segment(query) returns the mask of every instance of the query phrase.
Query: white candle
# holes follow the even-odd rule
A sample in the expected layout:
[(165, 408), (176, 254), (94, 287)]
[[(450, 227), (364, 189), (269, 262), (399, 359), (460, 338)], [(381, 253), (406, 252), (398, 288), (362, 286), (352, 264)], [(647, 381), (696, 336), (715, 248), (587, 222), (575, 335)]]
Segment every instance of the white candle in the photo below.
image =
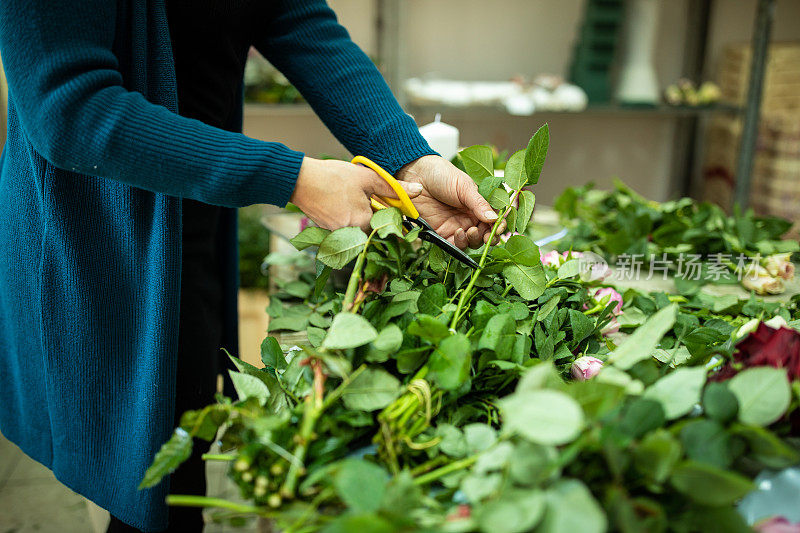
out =
[(418, 129), (422, 135), (433, 149), (446, 159), (451, 160), (458, 153), (459, 135), (459, 130), (454, 126), (441, 122), (441, 115), (437, 113), (434, 122), (422, 126)]

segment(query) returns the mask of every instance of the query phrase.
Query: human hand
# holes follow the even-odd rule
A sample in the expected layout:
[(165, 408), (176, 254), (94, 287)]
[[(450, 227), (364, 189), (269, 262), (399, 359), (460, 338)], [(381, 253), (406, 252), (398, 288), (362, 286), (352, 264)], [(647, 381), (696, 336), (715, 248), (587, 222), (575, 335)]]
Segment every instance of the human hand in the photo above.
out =
[[(397, 179), (412, 183), (420, 183), (423, 187), (421, 194), (414, 199), (414, 204), (422, 217), (442, 236), (461, 248), (478, 248), (488, 240), (492, 226), (499, 216), (480, 194), (474, 181), (444, 158), (436, 155), (428, 155), (411, 162), (400, 169), (396, 175)], [(496, 234), (501, 234), (505, 227), (504, 221)]]
[[(370, 201), (372, 195), (397, 198), (391, 186), (369, 168), (343, 161), (333, 160), (319, 160), (307, 157), (303, 160), (291, 201), (296, 205), (313, 221), (320, 227), (332, 230), (352, 226), (359, 227), (368, 233), (370, 232), (370, 220), (373, 213)], [(423, 184), (400, 182), (410, 198), (417, 198), (423, 189)]]

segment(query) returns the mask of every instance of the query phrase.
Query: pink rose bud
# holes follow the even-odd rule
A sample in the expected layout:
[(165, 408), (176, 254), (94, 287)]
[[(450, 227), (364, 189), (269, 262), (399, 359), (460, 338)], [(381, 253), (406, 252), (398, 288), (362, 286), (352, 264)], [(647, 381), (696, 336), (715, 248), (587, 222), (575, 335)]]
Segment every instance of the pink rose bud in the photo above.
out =
[(563, 258), (566, 260), (578, 259), (583, 258), (584, 254), (581, 252), (573, 251), (569, 250), (571, 251), (566, 251), (562, 253)]
[(784, 517), (780, 516), (776, 516), (771, 518), (760, 521), (753, 526), (754, 531), (761, 533), (800, 533), (800, 523), (792, 523)]
[(612, 317), (611, 321), (607, 324), (600, 330), (601, 334), (605, 336), (613, 334), (618, 332), (620, 328), (619, 322), (618, 322), (616, 317)]
[(576, 380), (585, 381), (597, 375), (603, 367), (603, 363), (601, 360), (591, 356), (583, 356), (574, 361), (571, 367), (571, 374)]
[(612, 301), (618, 302), (612, 311), (614, 315), (618, 315), (622, 314), (622, 309), (623, 299), (621, 294), (612, 288), (606, 287), (602, 287), (594, 290), (591, 294), (593, 299), (600, 304), (607, 304)]
[(543, 265), (548, 267), (557, 268), (561, 265), (561, 261), (562, 257), (556, 250), (552, 250), (545, 253), (540, 253), (540, 258)]
[(508, 233), (501, 234), (499, 238), (504, 243), (508, 241), (511, 236), (520, 235), (522, 234), (518, 232), (506, 232)]
[(304, 230), (310, 225), (311, 221), (308, 217), (302, 217), (300, 221), (300, 231)]
[(787, 280), (791, 280), (794, 276), (795, 267), (794, 266), (790, 259), (791, 253), (785, 253), (783, 254), (777, 254), (766, 257), (764, 266), (769, 275), (773, 277), (778, 277)]

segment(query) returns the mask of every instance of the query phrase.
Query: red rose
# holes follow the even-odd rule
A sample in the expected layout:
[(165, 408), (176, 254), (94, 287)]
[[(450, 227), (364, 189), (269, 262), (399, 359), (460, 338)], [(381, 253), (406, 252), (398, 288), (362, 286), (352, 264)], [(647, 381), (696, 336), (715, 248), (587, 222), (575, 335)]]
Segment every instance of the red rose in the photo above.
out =
[[(793, 329), (782, 327), (774, 329), (761, 322), (758, 328), (737, 345), (737, 350), (734, 356), (734, 361), (745, 368), (760, 366), (771, 366), (777, 368), (785, 368), (791, 380), (800, 378), (800, 333)], [(734, 376), (739, 371), (728, 363), (713, 377), (715, 381), (724, 381)]]

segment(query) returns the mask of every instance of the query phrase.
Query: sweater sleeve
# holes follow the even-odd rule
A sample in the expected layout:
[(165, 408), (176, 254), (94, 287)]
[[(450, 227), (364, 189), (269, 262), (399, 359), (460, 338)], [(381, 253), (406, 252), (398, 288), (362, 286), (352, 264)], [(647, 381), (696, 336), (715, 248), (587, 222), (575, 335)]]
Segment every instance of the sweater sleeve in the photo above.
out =
[(379, 71), (338, 22), (334, 13), (323, 0), (277, 0), (272, 3), (273, 13), (267, 24), (256, 31), (256, 48), (296, 86), (331, 131), (350, 152), (366, 156), (378, 163), (393, 174), (403, 165), (421, 156), (435, 153), (420, 134), (414, 120), (402, 110)]
[[(181, 116), (160, 105), (149, 102), (142, 93), (125, 89), (114, 46), (118, 2), (111, 0), (3, 0), (0, 4), (0, 49), (9, 85), (10, 99), (23, 130), (35, 150), (52, 165), (65, 170), (119, 180), (135, 187), (223, 206), (237, 207), (254, 203), (286, 204), (292, 193), (304, 155), (281, 144), (258, 141), (236, 133), (227, 132)], [(169, 39), (165, 22), (161, 38)], [(149, 28), (150, 36), (159, 28)]]

